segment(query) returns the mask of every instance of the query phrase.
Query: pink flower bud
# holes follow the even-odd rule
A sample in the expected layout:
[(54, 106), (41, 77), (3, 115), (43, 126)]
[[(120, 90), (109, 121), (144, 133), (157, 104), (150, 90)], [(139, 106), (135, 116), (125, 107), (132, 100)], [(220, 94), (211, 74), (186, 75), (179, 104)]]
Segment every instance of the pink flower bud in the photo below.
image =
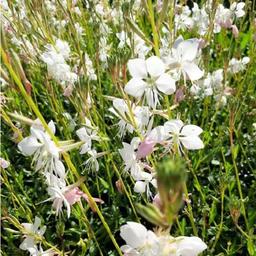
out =
[(207, 45), (207, 41), (205, 39), (201, 38), (200, 37), (199, 42), (198, 48), (201, 49), (205, 48)]
[(232, 24), (232, 20), (230, 19), (226, 20), (226, 21), (221, 23), (221, 26), (224, 28), (231, 28)]
[(239, 31), (236, 25), (232, 25), (231, 27), (233, 36), (235, 37), (233, 38), (238, 38), (239, 34)]
[(0, 164), (1, 168), (5, 169), (9, 167), (10, 163), (6, 160), (2, 158), (0, 158)]
[(179, 103), (179, 102), (183, 101), (185, 96), (184, 95), (183, 89), (181, 88), (180, 88), (176, 90), (175, 97), (175, 103)]
[(145, 157), (153, 152), (155, 144), (156, 144), (155, 142), (147, 138), (144, 141), (139, 144), (137, 153), (137, 157), (138, 159), (142, 158), (146, 158)]
[(162, 206), (162, 204), (159, 193), (155, 195), (153, 199), (153, 206), (154, 204), (157, 208), (161, 210)]

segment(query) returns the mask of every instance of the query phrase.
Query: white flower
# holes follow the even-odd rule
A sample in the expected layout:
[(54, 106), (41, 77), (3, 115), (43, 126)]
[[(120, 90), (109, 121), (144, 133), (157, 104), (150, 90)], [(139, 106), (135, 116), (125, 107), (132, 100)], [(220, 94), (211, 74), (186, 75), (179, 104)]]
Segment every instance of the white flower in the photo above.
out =
[(62, 55), (65, 60), (67, 60), (69, 58), (70, 50), (68, 43), (59, 39), (57, 39), (55, 45), (56, 48), (58, 52)]
[(193, 15), (192, 13), (193, 27), (194, 29), (195, 27), (200, 35), (205, 35), (208, 30), (210, 21), (209, 22), (209, 17), (205, 9), (204, 8), (200, 9), (199, 8), (198, 4), (194, 2), (194, 5), (192, 9)]
[(120, 236), (125, 240), (126, 244), (121, 247), (121, 250), (128, 256), (191, 256), (196, 256), (208, 247), (206, 245), (199, 237), (179, 237), (175, 238), (167, 234), (162, 234), (160, 233), (157, 235), (151, 231), (146, 229), (143, 225), (135, 222), (127, 222), (126, 225), (121, 226), (120, 231)]
[(57, 39), (55, 47), (51, 45), (46, 45), (46, 51), (41, 55), (41, 59), (47, 64), (47, 68), (49, 75), (57, 81), (61, 83), (73, 84), (77, 81), (78, 77), (75, 73), (71, 72), (71, 68), (70, 67), (66, 62), (65, 60), (69, 57), (70, 49), (67, 43), (61, 40)]
[[(145, 57), (151, 49), (152, 48), (148, 46), (144, 43), (146, 42), (136, 34), (134, 34), (134, 51), (136, 56), (137, 54), (140, 59), (145, 59)], [(132, 45), (129, 46), (132, 47)]]
[(171, 56), (166, 57), (165, 60), (167, 64), (171, 71), (176, 72), (178, 72), (178, 80), (181, 74), (182, 74), (185, 80), (188, 78), (192, 81), (198, 80), (202, 77), (204, 73), (198, 66), (195, 62), (198, 54), (199, 44), (199, 40), (197, 39), (191, 39), (185, 40), (180, 36), (175, 42), (173, 47), (172, 50)]
[(245, 6), (245, 3), (243, 2), (238, 2), (240, 3), (235, 2), (231, 4), (230, 9), (235, 15), (238, 18), (243, 17), (245, 15), (245, 11), (243, 10)]
[(150, 190), (150, 184), (151, 184), (156, 188), (157, 186), (156, 179), (154, 179), (152, 174), (144, 172), (143, 172), (140, 178), (140, 180), (137, 180), (134, 186), (134, 191), (141, 194), (146, 192), (148, 199), (152, 194)]
[(56, 253), (53, 249), (49, 249), (45, 251), (42, 248), (40, 244), (38, 249), (36, 246), (33, 251), (30, 251), (31, 256), (55, 256), (56, 254)]
[(35, 216), (35, 220), (34, 224), (28, 223), (22, 223), (22, 225), (24, 228), (24, 235), (25, 239), (23, 241), (20, 245), (19, 248), (23, 250), (28, 250), (31, 254), (32, 256), (37, 250), (37, 246), (35, 245), (39, 242), (36, 239), (36, 237), (42, 237), (45, 232), (46, 228), (46, 226), (44, 226), (40, 229), (39, 229), (41, 222), (40, 218), (36, 217)]
[(97, 160), (97, 159), (99, 156), (99, 155), (96, 150), (92, 149), (94, 150), (90, 150), (87, 152), (90, 156), (91, 157), (87, 160), (86, 160), (85, 164), (89, 166), (89, 168), (97, 172), (98, 172), (99, 168), (99, 164)]
[(176, 239), (175, 238), (178, 249), (177, 252), (177, 255), (188, 256), (196, 256), (200, 253), (207, 248), (207, 246), (200, 238), (196, 237), (178, 237)]
[(233, 58), (229, 61), (229, 65), (228, 70), (229, 72), (235, 74), (246, 69), (246, 65), (250, 62), (250, 58), (249, 57), (245, 57), (239, 60), (235, 58)]
[(146, 99), (147, 103), (150, 107), (155, 108), (159, 102), (158, 95), (159, 91), (165, 94), (169, 95), (174, 93), (176, 89), (175, 82), (169, 74), (165, 73), (165, 65), (160, 58), (156, 57), (157, 56), (152, 56), (145, 61), (144, 59), (133, 59), (128, 61), (128, 68), (132, 78), (125, 86), (125, 92), (139, 99), (145, 94)]
[(214, 23), (214, 28), (213, 32), (215, 33), (219, 33), (220, 32), (222, 27), (226, 28), (230, 28), (232, 24), (232, 12), (231, 10), (226, 8), (221, 4), (219, 4), (216, 11)]
[(175, 17), (175, 27), (184, 31), (185, 29), (190, 28), (193, 26), (193, 21), (191, 17), (190, 16), (191, 12), (188, 6), (184, 6), (183, 8), (182, 6), (182, 12), (180, 14), (176, 14)]
[(121, 119), (118, 123), (119, 127), (119, 134), (121, 138), (126, 132), (127, 131), (131, 133), (135, 130), (135, 128), (133, 124), (130, 120), (131, 120), (131, 115), (133, 115), (133, 118), (135, 122), (136, 128), (141, 132), (139, 133), (144, 134), (147, 127), (149, 123), (149, 121), (151, 114), (148, 107), (144, 106), (136, 106), (130, 102), (129, 103), (131, 107), (130, 110), (125, 100), (116, 98), (113, 101), (113, 107), (108, 110)]
[(146, 172), (143, 172), (143, 166), (140, 160), (137, 159), (137, 156), (136, 151), (140, 142), (140, 140), (138, 137), (134, 137), (131, 142), (130, 144), (123, 142), (123, 148), (118, 150), (122, 158), (125, 163), (125, 171), (130, 171), (130, 172), (132, 176), (135, 180), (139, 180), (143, 179), (143, 174)]
[(0, 164), (1, 168), (5, 169), (9, 167), (10, 163), (10, 162), (0, 157)]
[[(59, 154), (60, 150), (51, 139), (49, 135), (43, 130), (41, 126), (35, 123), (30, 129), (31, 135), (23, 139), (18, 145), (19, 150), (26, 156), (30, 156), (34, 155), (33, 158), (33, 162), (36, 162), (36, 170), (44, 170), (44, 172), (48, 172), (52, 173), (53, 172), (60, 177), (63, 178), (65, 177), (65, 168), (63, 164), (59, 159), (60, 158)], [(52, 121), (48, 125), (54, 134), (55, 132), (55, 127)]]
[(93, 140), (99, 141), (100, 138), (97, 135), (97, 129), (96, 131), (93, 127), (92, 129), (83, 127), (76, 131), (76, 133), (77, 135), (82, 142), (84, 142), (80, 149), (80, 154), (84, 154), (91, 150), (92, 143), (92, 139)]
[(201, 94), (201, 96), (206, 97), (204, 96), (209, 96), (213, 95), (214, 90), (216, 94), (218, 92), (223, 88), (223, 69), (219, 69), (215, 71), (212, 74), (208, 73), (206, 78), (197, 82), (197, 85), (192, 85), (191, 89), (192, 94), (196, 95)]
[(116, 35), (119, 40), (118, 48), (122, 48), (124, 47), (126, 43), (127, 43), (131, 44), (128, 42), (126, 42), (130, 39), (127, 37), (127, 33), (124, 31), (119, 32), (121, 33), (116, 33)]
[(195, 125), (184, 125), (182, 121), (180, 120), (170, 120), (164, 124), (164, 127), (166, 135), (167, 141), (168, 139), (172, 147), (173, 146), (178, 146), (179, 150), (180, 149), (182, 144), (186, 149), (191, 150), (203, 149), (204, 145), (202, 141), (199, 137), (199, 136), (203, 131), (201, 128)]
[(95, 70), (94, 70), (92, 61), (91, 60), (88, 55), (88, 54), (85, 53), (85, 58), (84, 56), (86, 68), (86, 73), (90, 81), (91, 80), (97, 80), (97, 75), (95, 74)]
[[(156, 235), (151, 231), (149, 231), (141, 224), (134, 222), (127, 222), (127, 224), (123, 226), (121, 226), (120, 231), (120, 236), (124, 239), (126, 243), (130, 248), (137, 249), (143, 248), (144, 252), (149, 249), (150, 249), (152, 244), (154, 243), (156, 239)], [(123, 250), (127, 250), (127, 246), (123, 247), (122, 245), (121, 249)], [(143, 254), (141, 255), (145, 255), (147, 254)]]

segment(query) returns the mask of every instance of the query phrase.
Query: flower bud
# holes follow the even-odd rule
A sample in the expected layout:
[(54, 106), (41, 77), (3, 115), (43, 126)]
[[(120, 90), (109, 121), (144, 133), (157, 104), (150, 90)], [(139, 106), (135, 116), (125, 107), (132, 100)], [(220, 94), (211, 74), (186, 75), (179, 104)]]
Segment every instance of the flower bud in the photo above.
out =
[(232, 25), (231, 27), (233, 36), (235, 37), (233, 38), (238, 38), (239, 34), (239, 31), (236, 25)]
[(183, 162), (180, 158), (176, 158), (172, 160), (170, 159), (166, 159), (157, 166), (157, 184), (162, 205), (162, 212), (164, 213), (168, 223), (172, 223), (178, 212), (183, 203), (182, 197), (184, 184), (186, 180), (186, 172), (185, 167)]
[(144, 141), (139, 144), (137, 154), (137, 158), (139, 159), (144, 158), (152, 153), (154, 149), (154, 147), (156, 143), (153, 141), (147, 138)]

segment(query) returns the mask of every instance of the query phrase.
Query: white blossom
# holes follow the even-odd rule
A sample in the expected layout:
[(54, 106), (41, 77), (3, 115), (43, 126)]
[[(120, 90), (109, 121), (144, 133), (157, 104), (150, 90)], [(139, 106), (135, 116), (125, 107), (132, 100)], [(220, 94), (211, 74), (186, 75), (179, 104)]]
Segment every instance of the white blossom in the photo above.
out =
[(169, 95), (174, 93), (176, 89), (175, 82), (171, 76), (165, 72), (166, 67), (165, 66), (161, 59), (155, 56), (152, 56), (146, 60), (140, 59), (135, 59), (129, 60), (128, 64), (128, 68), (132, 78), (126, 85), (124, 91), (130, 95), (139, 99), (144, 95), (146, 99), (147, 103), (150, 107), (155, 108), (159, 103), (159, 91), (165, 93), (163, 94)]

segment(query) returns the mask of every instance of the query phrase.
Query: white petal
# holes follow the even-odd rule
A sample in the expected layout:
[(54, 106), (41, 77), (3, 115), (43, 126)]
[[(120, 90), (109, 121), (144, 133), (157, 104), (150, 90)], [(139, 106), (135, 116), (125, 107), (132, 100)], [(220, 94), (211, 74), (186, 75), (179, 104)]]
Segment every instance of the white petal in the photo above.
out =
[(181, 134), (186, 136), (193, 135), (197, 136), (201, 134), (203, 131), (199, 126), (193, 125), (186, 125), (182, 128), (181, 133)]
[(245, 6), (245, 3), (244, 2), (241, 2), (237, 3), (236, 9), (238, 10), (242, 10)]
[(26, 156), (30, 156), (34, 154), (37, 149), (42, 146), (42, 144), (38, 142), (38, 141), (35, 137), (31, 136), (24, 138), (18, 145), (19, 150)]
[(48, 124), (48, 126), (52, 132), (54, 135), (56, 131), (56, 128), (54, 122), (51, 120)]
[(145, 241), (147, 234), (147, 229), (141, 224), (134, 222), (127, 222), (127, 224), (123, 226), (121, 226), (120, 231), (120, 236), (124, 239), (127, 244), (128, 245), (135, 249), (143, 245)]
[(155, 142), (159, 143), (166, 139), (167, 136), (164, 126), (158, 126), (156, 127), (152, 130), (151, 131), (148, 136), (149, 140), (155, 141)]
[(177, 241), (179, 255), (186, 256), (196, 256), (207, 248), (207, 246), (200, 238), (196, 237), (185, 237), (179, 241)]
[(204, 72), (200, 69), (199, 68), (196, 64), (187, 62), (185, 63), (183, 63), (182, 67), (183, 69), (186, 73), (188, 77), (191, 81), (194, 81), (200, 79), (204, 74)]
[(34, 128), (33, 125), (30, 129), (31, 135), (38, 139), (40, 142), (44, 143), (44, 134), (45, 132), (39, 128)]
[(36, 216), (35, 219), (33, 226), (33, 233), (35, 233), (38, 229), (41, 223), (41, 219), (40, 218)]
[(132, 59), (128, 61), (128, 69), (130, 73), (133, 78), (146, 78), (147, 76), (147, 72), (145, 60), (136, 58), (138, 59)]
[(124, 245), (119, 248), (123, 251), (122, 252), (126, 253), (123, 255), (132, 256), (138, 256), (141, 254), (130, 246), (128, 245)]
[(56, 175), (57, 173), (60, 178), (65, 178), (65, 168), (62, 162), (61, 161), (56, 159), (55, 162), (55, 169)]
[(137, 193), (144, 193), (146, 189), (146, 182), (141, 181), (137, 181), (134, 186), (134, 191)]
[(33, 231), (33, 224), (29, 223), (22, 223), (22, 225), (26, 231), (28, 233), (32, 233)]
[(171, 120), (166, 122), (164, 125), (165, 131), (169, 133), (179, 134), (180, 131), (183, 125), (183, 122), (181, 120), (175, 119), (176, 120)]
[(182, 60), (185, 61), (192, 61), (196, 58), (198, 50), (199, 42), (199, 40), (197, 39), (191, 39), (184, 41), (179, 44), (178, 49), (179, 53), (182, 57)]
[(189, 136), (185, 137), (180, 137), (180, 140), (186, 149), (187, 148), (189, 150), (196, 150), (204, 148), (204, 145), (202, 141), (199, 137), (195, 136)]
[(87, 140), (89, 136), (88, 135), (85, 127), (83, 127), (79, 129), (76, 131), (76, 133), (80, 140), (86, 142), (86, 140)]
[(173, 48), (176, 49), (177, 49), (181, 42), (185, 41), (184, 40), (181, 34), (175, 41), (173, 45)]
[(173, 94), (175, 91), (176, 90), (175, 81), (171, 76), (165, 73), (164, 72), (156, 81), (156, 85), (159, 91), (160, 91), (168, 95)]
[(34, 248), (36, 246), (35, 243), (35, 239), (33, 237), (29, 236), (27, 237), (26, 237), (24, 241), (20, 244), (19, 248), (23, 250), (26, 250)]
[(128, 94), (137, 98), (141, 98), (144, 92), (146, 87), (146, 83), (142, 80), (139, 78), (132, 78), (126, 85), (124, 89), (124, 91)]
[(91, 150), (91, 148), (88, 143), (86, 143), (82, 145), (80, 149), (80, 154), (84, 154)]
[(146, 64), (147, 70), (151, 77), (157, 77), (161, 75), (165, 72), (165, 65), (162, 60), (158, 57), (156, 56), (152, 56), (146, 60)]

